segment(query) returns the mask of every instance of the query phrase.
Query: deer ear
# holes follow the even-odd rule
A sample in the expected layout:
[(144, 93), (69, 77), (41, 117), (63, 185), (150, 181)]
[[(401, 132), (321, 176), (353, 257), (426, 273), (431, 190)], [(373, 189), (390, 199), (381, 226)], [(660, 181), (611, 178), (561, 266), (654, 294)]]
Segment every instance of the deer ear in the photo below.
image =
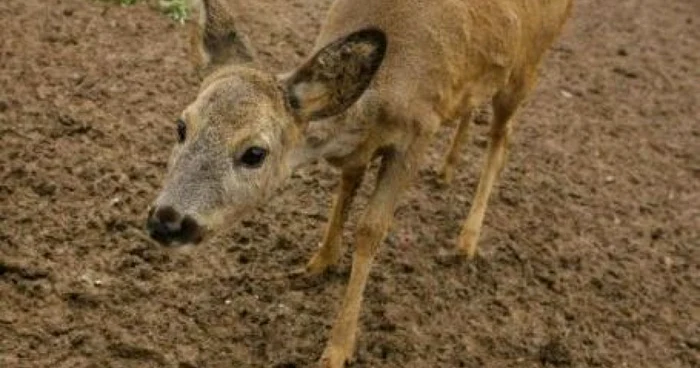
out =
[(198, 22), (190, 22), (190, 33), (191, 49), (197, 66), (205, 70), (210, 70), (219, 65), (249, 63), (254, 61), (254, 51), (246, 37), (238, 31), (235, 25), (235, 20), (225, 1), (219, 0), (192, 0), (192, 7), (198, 14)]
[(353, 104), (369, 86), (381, 64), (387, 48), (387, 37), (381, 30), (370, 28), (352, 33), (325, 46), (300, 67), (283, 80), (289, 104), (303, 120), (313, 120), (325, 118), (341, 113)]

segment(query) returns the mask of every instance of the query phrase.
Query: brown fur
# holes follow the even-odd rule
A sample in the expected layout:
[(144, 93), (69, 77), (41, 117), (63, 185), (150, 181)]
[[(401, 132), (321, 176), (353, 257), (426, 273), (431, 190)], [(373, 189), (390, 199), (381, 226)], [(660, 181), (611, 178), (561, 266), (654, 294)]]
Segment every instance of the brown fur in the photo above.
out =
[[(312, 257), (305, 270), (313, 275), (336, 263), (342, 252), (341, 232), (350, 205), (371, 158), (381, 156), (382, 162), (376, 186), (363, 216), (358, 223), (350, 281), (321, 363), (322, 367), (339, 368), (352, 358), (362, 295), (373, 260), (390, 227), (397, 202), (415, 174), (434, 132), (443, 124), (456, 119), (461, 121), (439, 174), (449, 183), (475, 107), (491, 101), (494, 111), (490, 145), (472, 207), (460, 235), (456, 250), (467, 257), (473, 257), (490, 193), (504, 164), (514, 115), (535, 84), (538, 66), (545, 52), (558, 35), (571, 10), (571, 0), (337, 0), (331, 8), (311, 57), (298, 69), (286, 75), (274, 76), (251, 68), (220, 65), (248, 62), (249, 46), (225, 35), (237, 34), (233, 18), (217, 0), (203, 1), (203, 15), (195, 39), (203, 64), (220, 68), (205, 81), (198, 99), (183, 113), (191, 132), (189, 139), (174, 151), (169, 176), (155, 206), (167, 205), (194, 218), (208, 229), (225, 223), (226, 214), (238, 214), (268, 196), (298, 166), (321, 157), (342, 170), (341, 183), (320, 248)], [(265, 165), (255, 171), (239, 168), (230, 161), (253, 143), (271, 149)], [(381, 30), (359, 36), (358, 30)], [(383, 36), (389, 41), (386, 50), (381, 49)]]

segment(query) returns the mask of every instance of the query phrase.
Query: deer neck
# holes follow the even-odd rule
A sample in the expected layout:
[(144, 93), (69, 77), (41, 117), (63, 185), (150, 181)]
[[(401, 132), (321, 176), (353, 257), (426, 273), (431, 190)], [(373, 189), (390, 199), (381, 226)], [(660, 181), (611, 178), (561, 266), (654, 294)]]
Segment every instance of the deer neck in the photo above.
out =
[(298, 167), (322, 159), (332, 162), (343, 159), (345, 157), (352, 155), (365, 139), (367, 129), (345, 116), (338, 116), (321, 120), (310, 122), (306, 128), (304, 135), (304, 143), (297, 153), (294, 158), (294, 167)]
[(359, 153), (360, 149), (367, 140), (372, 124), (376, 119), (376, 104), (367, 102), (375, 99), (366, 95), (348, 110), (341, 114), (330, 118), (310, 122), (304, 131), (305, 139), (304, 144), (296, 156), (294, 166), (298, 166), (318, 160), (323, 159), (335, 165), (341, 165), (351, 157)]

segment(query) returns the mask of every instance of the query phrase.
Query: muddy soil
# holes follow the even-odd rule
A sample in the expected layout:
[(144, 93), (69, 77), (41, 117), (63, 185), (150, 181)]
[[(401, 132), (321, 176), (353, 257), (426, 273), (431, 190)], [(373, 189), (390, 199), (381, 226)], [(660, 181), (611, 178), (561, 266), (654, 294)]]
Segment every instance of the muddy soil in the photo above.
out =
[[(695, 0), (580, 0), (564, 35), (543, 64), (541, 83), (520, 117), (510, 160), (487, 214), (477, 261), (446, 264), (440, 254), (451, 247), (471, 202), (484, 150), (487, 124), (476, 125), (455, 184), (446, 190), (436, 186), (434, 170), (453, 128), (442, 130), (420, 175), (402, 201), (395, 225), (372, 272), (363, 309), (355, 367), (700, 367), (700, 4)], [(189, 64), (186, 31), (147, 4), (125, 7), (84, 0), (5, 0), (0, 3), (0, 331), (0, 367), (310, 367), (319, 358), (349, 272), (349, 253), (335, 270), (311, 281), (288, 278), (286, 273), (303, 265), (318, 243), (337, 176), (326, 164), (316, 164), (299, 171), (277, 198), (204, 245), (178, 251), (161, 249), (144, 238), (145, 208), (159, 188), (169, 150), (175, 139), (173, 119), (197, 91), (198, 79)], [(290, 69), (310, 48), (330, 0), (243, 1), (239, 16), (267, 65), (274, 70)], [(353, 219), (362, 208), (372, 182), (366, 179)], [(352, 222), (344, 235), (352, 242)]]

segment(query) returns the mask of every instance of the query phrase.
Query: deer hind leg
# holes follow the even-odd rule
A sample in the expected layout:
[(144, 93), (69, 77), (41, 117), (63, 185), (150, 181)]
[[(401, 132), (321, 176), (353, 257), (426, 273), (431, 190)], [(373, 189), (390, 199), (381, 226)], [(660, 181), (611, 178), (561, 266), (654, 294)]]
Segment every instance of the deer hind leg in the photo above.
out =
[(416, 161), (422, 154), (425, 144), (413, 144), (410, 152), (402, 153), (393, 152), (384, 156), (378, 175), (376, 187), (370, 199), (366, 210), (359, 222), (355, 236), (354, 252), (351, 272), (349, 281), (342, 304), (332, 328), (330, 339), (321, 359), (320, 364), (322, 368), (342, 368), (353, 357), (357, 326), (364, 290), (375, 257), (392, 223), (397, 202), (411, 179), (418, 165)]
[(329, 267), (337, 263), (342, 254), (342, 238), (343, 226), (347, 218), (350, 207), (364, 176), (365, 170), (365, 166), (358, 169), (349, 169), (343, 170), (340, 183), (337, 192), (332, 208), (331, 215), (327, 223), (323, 239), (319, 248), (311, 258), (306, 266), (306, 273), (310, 275), (319, 274)]
[(469, 126), (471, 122), (473, 113), (473, 109), (471, 107), (461, 118), (457, 129), (453, 136), (449, 150), (445, 156), (443, 163), (438, 173), (440, 181), (445, 185), (449, 185), (453, 181), (454, 175), (454, 168), (461, 156), (461, 146), (467, 141), (468, 137)]
[(488, 201), (494, 185), (503, 168), (506, 161), (511, 134), (514, 124), (513, 117), (528, 93), (535, 84), (534, 73), (524, 78), (517, 80), (508, 88), (497, 93), (492, 102), (494, 114), (486, 160), (482, 170), (474, 199), (469, 213), (461, 231), (457, 246), (459, 252), (470, 258), (474, 257), (477, 251), (477, 244), (486, 210)]

